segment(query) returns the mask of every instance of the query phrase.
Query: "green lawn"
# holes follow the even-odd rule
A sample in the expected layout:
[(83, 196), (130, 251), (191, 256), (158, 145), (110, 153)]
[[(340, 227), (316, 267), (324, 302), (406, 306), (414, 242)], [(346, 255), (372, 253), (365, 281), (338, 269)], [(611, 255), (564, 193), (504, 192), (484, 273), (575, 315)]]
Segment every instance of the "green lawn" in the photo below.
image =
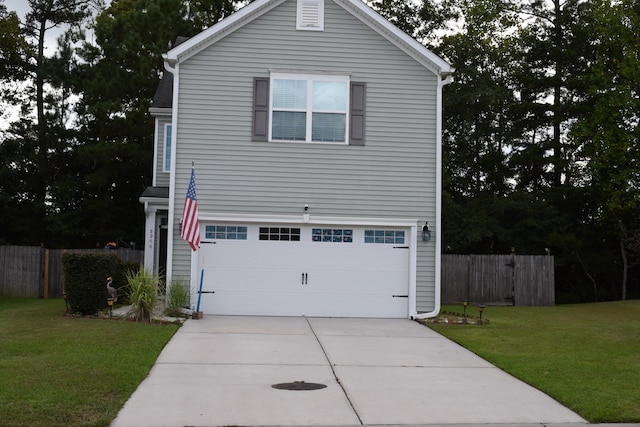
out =
[(152, 325), (124, 321), (70, 318), (63, 316), (65, 309), (63, 300), (10, 299), (0, 298), (0, 425), (5, 427), (26, 426), (108, 426), (153, 365), (161, 350), (178, 329), (177, 325)]
[[(483, 318), (490, 320), (489, 324), (481, 326), (442, 324), (428, 325), (433, 329), (464, 346), (502, 369), (550, 395), (591, 422), (640, 422), (640, 300), (631, 301), (573, 305), (561, 305), (553, 307), (486, 307)], [(443, 306), (443, 310), (462, 313), (462, 306)], [(466, 313), (478, 316), (478, 308), (469, 306)]]

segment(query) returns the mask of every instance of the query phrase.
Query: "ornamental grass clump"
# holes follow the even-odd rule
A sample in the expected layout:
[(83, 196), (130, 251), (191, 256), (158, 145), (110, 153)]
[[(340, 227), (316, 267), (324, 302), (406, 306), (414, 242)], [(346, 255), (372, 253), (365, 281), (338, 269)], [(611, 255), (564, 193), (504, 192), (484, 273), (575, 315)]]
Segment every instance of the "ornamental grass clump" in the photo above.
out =
[(151, 314), (156, 303), (158, 288), (160, 281), (159, 276), (152, 273), (144, 267), (136, 272), (127, 273), (128, 296), (132, 309), (132, 314), (136, 321), (151, 321)]
[(171, 285), (167, 287), (166, 302), (166, 313), (170, 315), (178, 315), (182, 314), (182, 309), (189, 308), (190, 303), (191, 291), (189, 284), (182, 280), (178, 279), (171, 282)]

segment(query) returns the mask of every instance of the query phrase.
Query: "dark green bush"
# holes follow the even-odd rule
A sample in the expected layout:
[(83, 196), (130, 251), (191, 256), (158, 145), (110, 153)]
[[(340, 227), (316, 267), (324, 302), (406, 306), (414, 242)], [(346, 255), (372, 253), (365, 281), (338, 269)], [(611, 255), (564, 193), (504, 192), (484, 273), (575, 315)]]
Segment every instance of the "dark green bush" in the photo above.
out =
[(78, 253), (68, 252), (63, 255), (63, 268), (65, 289), (71, 312), (86, 315), (92, 315), (107, 305), (108, 292), (106, 288), (107, 278), (112, 276), (113, 280), (112, 286), (118, 289), (118, 303), (126, 292), (126, 275), (132, 265), (113, 254), (93, 253)]

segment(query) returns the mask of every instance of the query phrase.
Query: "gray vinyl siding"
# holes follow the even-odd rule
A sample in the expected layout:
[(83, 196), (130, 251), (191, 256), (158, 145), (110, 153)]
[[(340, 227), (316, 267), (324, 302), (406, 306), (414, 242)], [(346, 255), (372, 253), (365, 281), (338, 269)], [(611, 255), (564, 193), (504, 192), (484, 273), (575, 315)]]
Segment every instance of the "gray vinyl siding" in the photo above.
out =
[(164, 172), (164, 159), (165, 137), (165, 124), (171, 124), (171, 117), (167, 116), (162, 116), (157, 118), (156, 122), (157, 130), (157, 150), (155, 162), (156, 178), (155, 186), (165, 187), (169, 186), (170, 175), (168, 172)]
[(435, 308), (435, 246), (434, 239), (439, 238), (432, 233), (432, 240), (429, 242), (422, 242), (422, 223), (419, 228), (418, 233), (418, 241), (416, 282), (417, 286), (416, 291), (416, 308), (418, 312), (432, 312)]
[[(325, 26), (323, 32), (295, 30), (296, 0), (289, 0), (193, 57), (180, 64), (177, 151), (175, 241), (173, 257), (175, 275), (189, 275), (190, 250), (177, 233), (192, 160), (196, 162), (197, 190), (200, 212), (268, 214), (301, 214), (303, 205), (308, 204), (311, 216), (382, 217), (415, 218), (420, 220), (419, 229), (426, 219), (435, 228), (436, 202), (436, 147), (435, 142), (437, 77), (354, 17), (331, 1), (325, 0)], [(366, 146), (251, 141), (253, 77), (269, 77), (269, 69), (348, 72), (352, 81), (366, 82)], [(418, 252), (418, 311), (431, 311), (434, 305), (434, 242), (422, 242), (420, 237)]]

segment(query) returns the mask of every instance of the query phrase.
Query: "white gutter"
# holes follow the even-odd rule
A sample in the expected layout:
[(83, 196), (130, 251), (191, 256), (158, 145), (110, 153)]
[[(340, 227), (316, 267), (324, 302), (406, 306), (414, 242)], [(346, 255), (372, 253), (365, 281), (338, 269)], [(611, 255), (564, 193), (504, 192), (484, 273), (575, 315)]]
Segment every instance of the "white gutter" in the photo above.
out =
[(279, 223), (286, 224), (301, 223), (324, 225), (351, 225), (401, 227), (415, 227), (419, 219), (411, 218), (394, 218), (372, 217), (347, 217), (325, 216), (308, 214), (301, 214), (281, 215), (233, 213), (218, 213), (206, 211), (200, 211), (199, 216), (200, 222), (214, 221), (231, 222), (235, 223), (239, 222), (264, 223), (276, 224)]
[(146, 203), (144, 204), (150, 203), (154, 204), (163, 205), (164, 203), (168, 203), (169, 199), (168, 198), (148, 197), (139, 197), (139, 202), (142, 203)]
[(152, 107), (150, 108), (149, 109), (149, 113), (154, 116), (169, 116), (173, 113), (171, 108), (164, 108)]

